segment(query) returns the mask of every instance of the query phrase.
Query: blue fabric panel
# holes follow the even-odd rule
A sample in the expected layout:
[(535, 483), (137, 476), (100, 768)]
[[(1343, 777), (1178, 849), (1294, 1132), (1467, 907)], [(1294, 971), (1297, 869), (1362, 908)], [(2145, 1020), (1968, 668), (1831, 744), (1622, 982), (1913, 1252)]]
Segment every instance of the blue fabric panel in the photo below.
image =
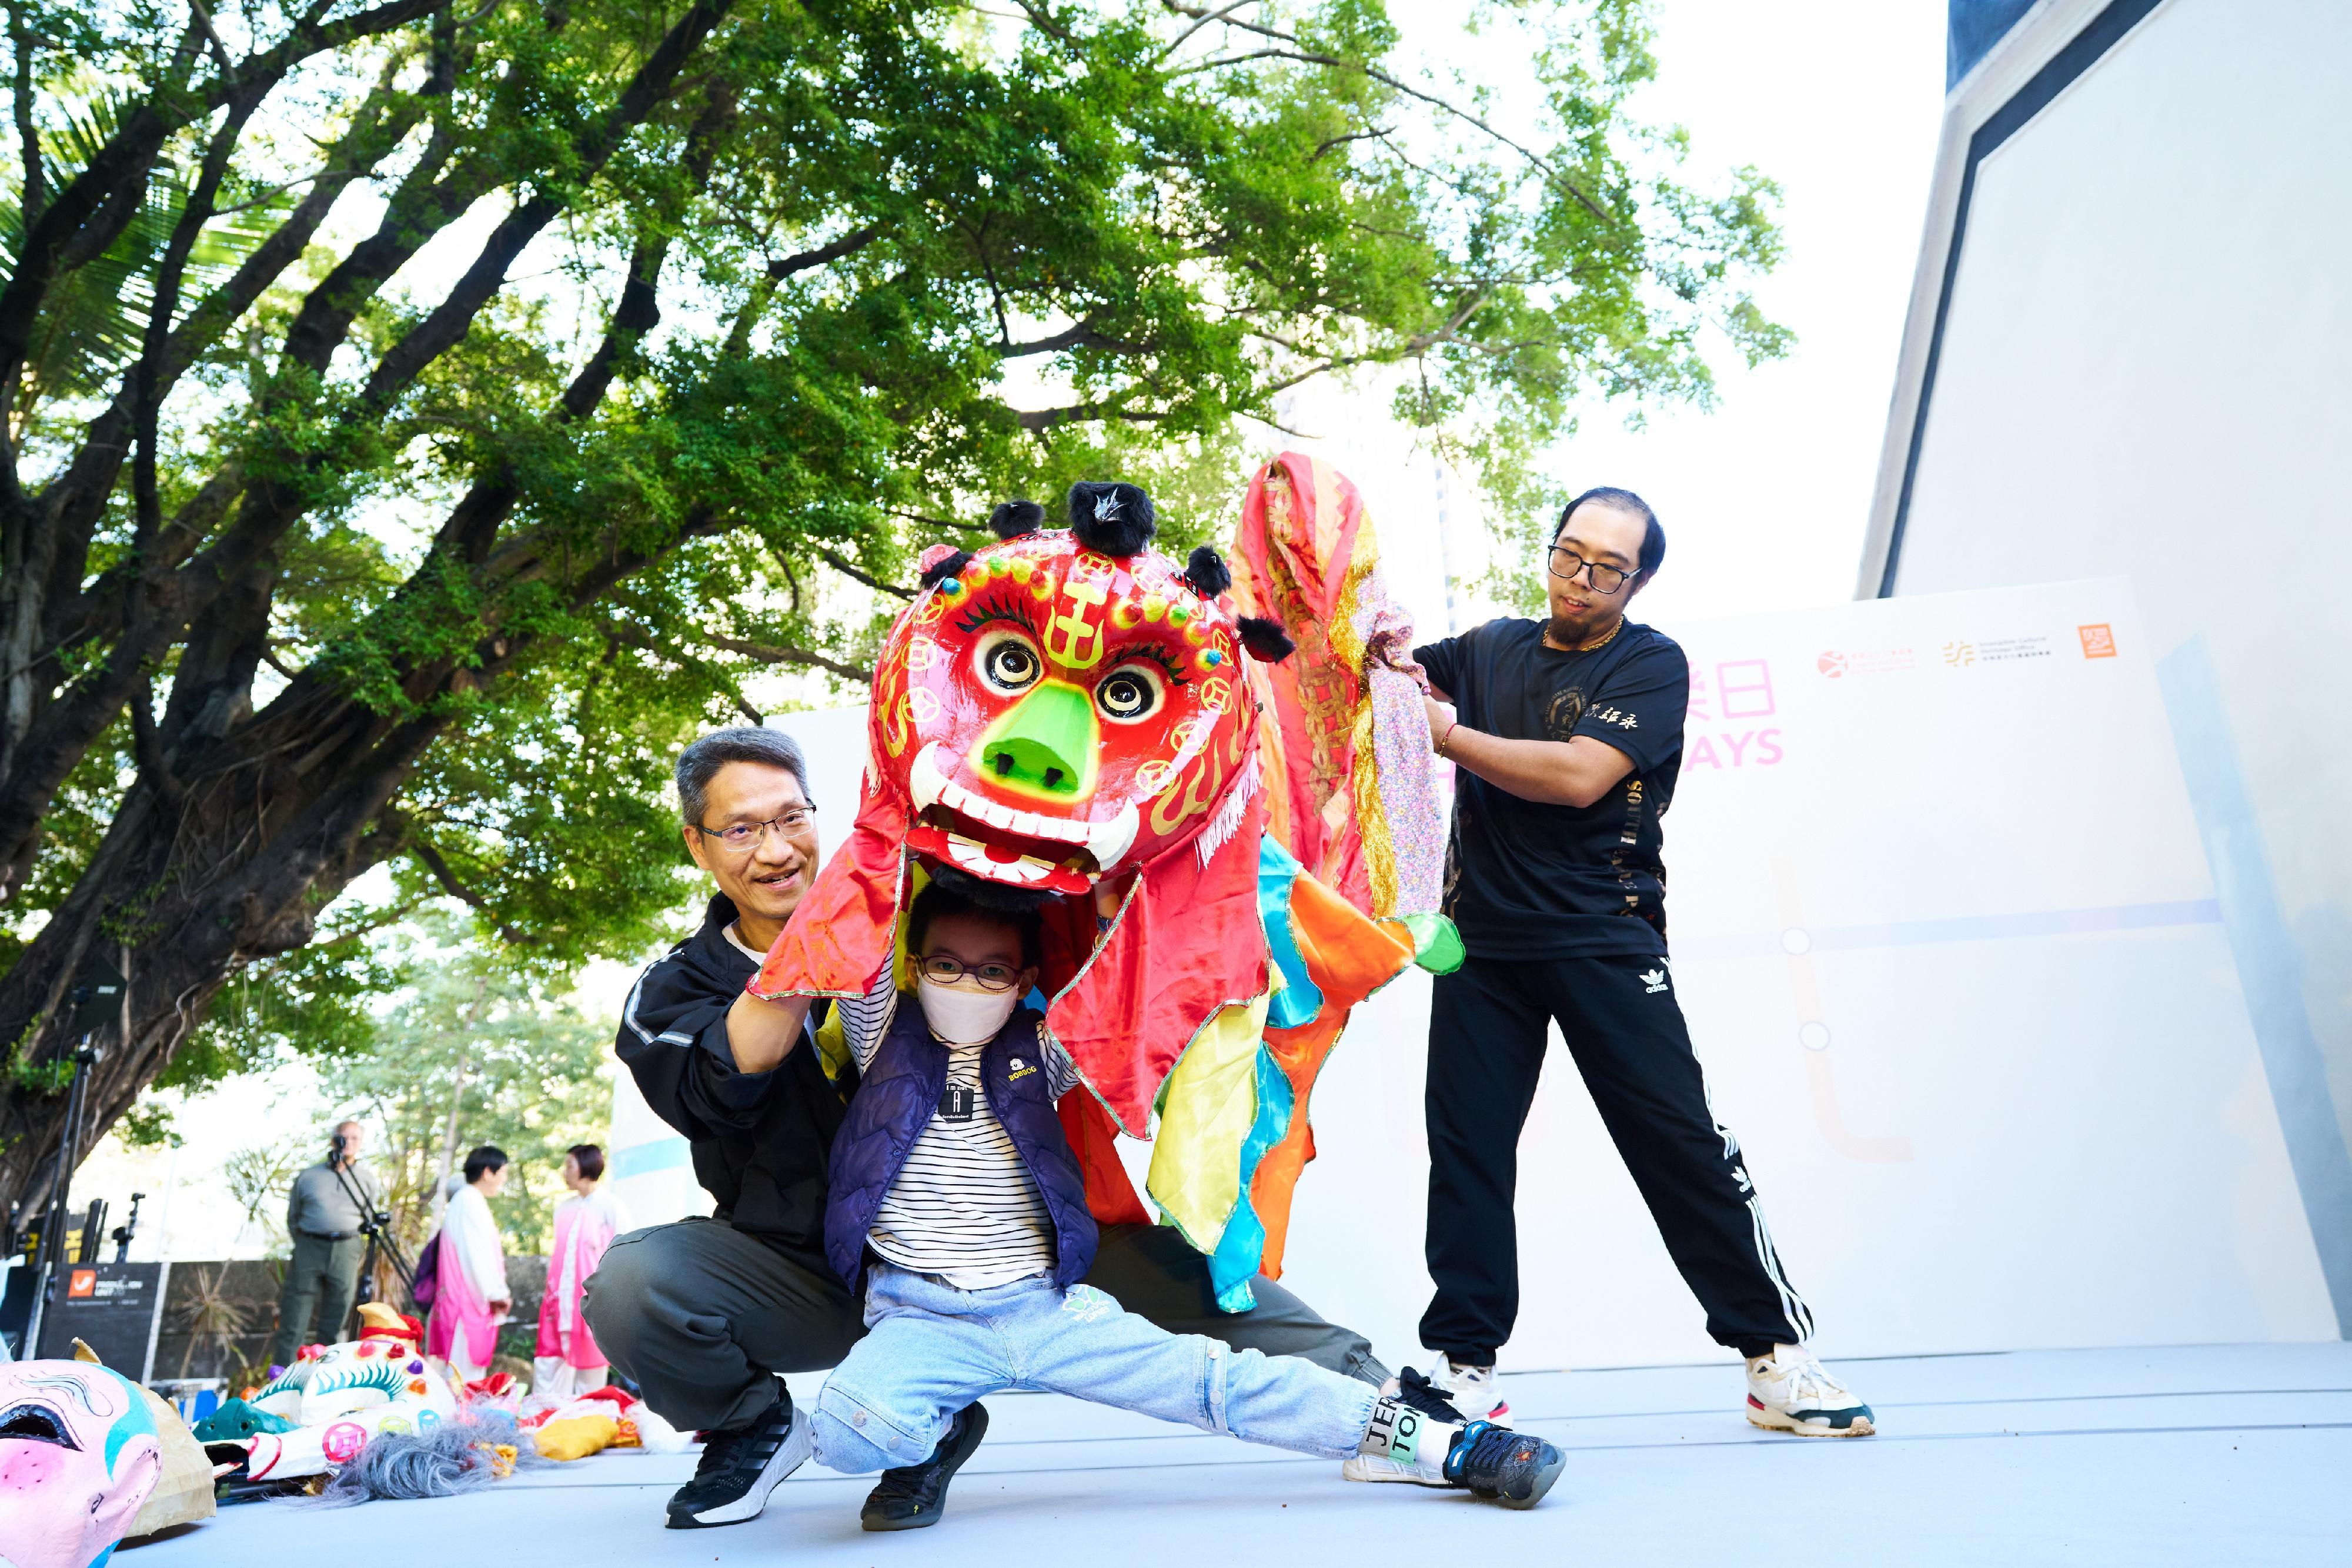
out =
[(1258, 881), (1258, 904), (1273, 961), (1286, 984), (1270, 1000), (1267, 1022), (1273, 1028), (1295, 1028), (1312, 1021), (1321, 1012), (1324, 998), (1310, 977), (1290, 925), (1289, 911), (1292, 884), (1304, 869), (1270, 833), (1261, 837)]
[(1248, 1310), (1255, 1302), (1247, 1283), (1259, 1270), (1266, 1234), (1250, 1199), (1250, 1184), (1262, 1159), (1288, 1133), (1296, 1100), (1289, 1080), (1264, 1043), (1259, 1044), (1255, 1071), (1258, 1098), (1257, 1114), (1239, 1153), (1241, 1191), (1237, 1204), (1208, 1263), (1220, 1308), (1230, 1312)]

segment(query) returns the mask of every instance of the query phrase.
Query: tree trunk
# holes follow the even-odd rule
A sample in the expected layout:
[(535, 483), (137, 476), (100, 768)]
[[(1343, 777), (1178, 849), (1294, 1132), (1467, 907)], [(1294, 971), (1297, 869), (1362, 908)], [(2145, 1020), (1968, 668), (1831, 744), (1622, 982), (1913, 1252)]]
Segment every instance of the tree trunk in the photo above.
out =
[(23, 1040), (0, 1083), (0, 1204), (45, 1201), (64, 1124), (74, 1039), (66, 995), (87, 956), (100, 951), (138, 979), (128, 990), (121, 1030), (90, 1071), (83, 1148), (103, 1135), (191, 1034), (217, 990), (245, 964), (301, 946), (312, 937), (315, 913), (362, 871), (398, 848), (373, 826), (445, 720), (389, 720), (305, 677), (293, 682), (267, 710), (209, 747), (183, 780), (144, 768), (74, 891), (0, 982), (0, 1040)]

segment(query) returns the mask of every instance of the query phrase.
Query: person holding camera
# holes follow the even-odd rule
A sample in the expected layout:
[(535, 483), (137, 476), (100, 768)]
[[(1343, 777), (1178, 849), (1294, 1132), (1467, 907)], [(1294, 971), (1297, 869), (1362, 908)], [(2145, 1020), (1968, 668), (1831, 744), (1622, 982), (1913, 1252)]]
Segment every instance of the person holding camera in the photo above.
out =
[(280, 1298), (278, 1333), (270, 1354), (273, 1364), (291, 1366), (303, 1344), (340, 1341), (353, 1304), (365, 1249), (364, 1225), (383, 1206), (383, 1190), (373, 1173), (359, 1162), (365, 1147), (366, 1131), (359, 1122), (346, 1120), (334, 1128), (328, 1158), (299, 1173), (291, 1187), (286, 1222), (292, 1248)]

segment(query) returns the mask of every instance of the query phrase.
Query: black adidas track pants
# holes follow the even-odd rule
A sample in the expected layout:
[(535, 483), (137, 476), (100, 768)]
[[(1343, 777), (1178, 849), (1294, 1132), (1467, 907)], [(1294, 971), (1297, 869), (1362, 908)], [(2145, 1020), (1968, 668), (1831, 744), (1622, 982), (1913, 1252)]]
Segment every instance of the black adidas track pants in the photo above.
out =
[(1601, 1117), (1653, 1215), (1671, 1258), (1706, 1312), (1707, 1331), (1719, 1343), (1750, 1357), (1811, 1335), (1811, 1316), (1781, 1269), (1736, 1138), (1716, 1122), (1665, 964), (1653, 957), (1612, 956), (1534, 961), (1471, 960), (1434, 982), (1425, 1103), (1431, 1164), (1425, 1257), (1436, 1291), (1419, 1328), (1423, 1345), (1465, 1364), (1488, 1364), (1512, 1331), (1519, 1301), (1515, 1197), (1518, 1143), (1547, 1050), (1547, 1023), (1555, 1019)]

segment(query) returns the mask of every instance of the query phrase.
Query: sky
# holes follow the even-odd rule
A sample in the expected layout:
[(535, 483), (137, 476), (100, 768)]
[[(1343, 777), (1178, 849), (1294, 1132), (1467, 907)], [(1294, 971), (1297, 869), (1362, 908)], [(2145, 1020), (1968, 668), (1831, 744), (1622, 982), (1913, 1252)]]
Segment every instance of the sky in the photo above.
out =
[[(1691, 135), (1685, 182), (1715, 189), (1725, 171), (1753, 163), (1781, 184), (1785, 259), (1755, 290), (1765, 313), (1795, 331), (1793, 353), (1750, 372), (1735, 357), (1717, 364), (1718, 400), (1712, 413), (1679, 407), (1650, 412), (1644, 430), (1628, 430), (1622, 407), (1588, 403), (1553, 465), (1578, 489), (1606, 484), (1636, 491), (1652, 504), (1669, 537), (1668, 562), (1634, 614), (1670, 632), (1677, 622), (1851, 599), (1923, 224), (1943, 101), (1945, 8), (1940, 0), (1664, 0), (1656, 8), (1658, 77), (1636, 101), (1642, 119), (1685, 126)], [(1375, 394), (1324, 386), (1299, 400), (1289, 423), (1326, 438), (1312, 447), (1358, 480), (1378, 523), (1391, 584), (1426, 636), (1447, 626), (1444, 577), (1473, 577), (1486, 559), (1476, 497), (1454, 480), (1441, 553), (1432, 464), (1403, 450)], [(1462, 8), (1458, 0), (1391, 0), (1409, 39), (1444, 50)], [(1456, 594), (1453, 630), (1483, 620), (1494, 608)]]
[[(1752, 162), (1782, 184), (1786, 258), (1757, 290), (1766, 312), (1797, 333), (1792, 355), (1756, 371), (1723, 364), (1716, 410), (1653, 412), (1643, 431), (1626, 430), (1622, 409), (1585, 407), (1558, 455), (1577, 488), (1602, 483), (1636, 490), (1654, 505), (1670, 536), (1667, 568), (1643, 597), (1635, 617), (1669, 630), (1693, 620), (1838, 601), (1851, 597), (1916, 258), (1942, 103), (1945, 8), (1940, 0), (1665, 0), (1657, 6), (1659, 77), (1638, 105), (1645, 119), (1686, 126), (1693, 146), (1684, 176), (1705, 188), (1727, 170)], [(1494, 612), (1445, 583), (1475, 575), (1486, 558), (1476, 498), (1457, 477), (1446, 484), (1442, 529), (1437, 471), (1387, 420), (1380, 390), (1326, 384), (1306, 392), (1287, 408), (1287, 423), (1323, 438), (1308, 444), (1358, 480), (1375, 517), (1391, 584), (1426, 637), (1461, 629)], [(137, 1257), (208, 1258), (257, 1251), (262, 1236), (217, 1194), (213, 1174), (261, 1122), (283, 1130), (313, 1111), (308, 1075), (299, 1071), (225, 1087), (181, 1119), (189, 1144), (177, 1155), (130, 1156), (109, 1138), (76, 1182), (80, 1198), (107, 1195), (120, 1211), (133, 1187), (151, 1194)], [(1459, 43), (1460, 0), (1391, 0), (1410, 43), (1443, 54)], [(604, 964), (583, 977), (582, 1002), (604, 1012), (625, 970)]]

